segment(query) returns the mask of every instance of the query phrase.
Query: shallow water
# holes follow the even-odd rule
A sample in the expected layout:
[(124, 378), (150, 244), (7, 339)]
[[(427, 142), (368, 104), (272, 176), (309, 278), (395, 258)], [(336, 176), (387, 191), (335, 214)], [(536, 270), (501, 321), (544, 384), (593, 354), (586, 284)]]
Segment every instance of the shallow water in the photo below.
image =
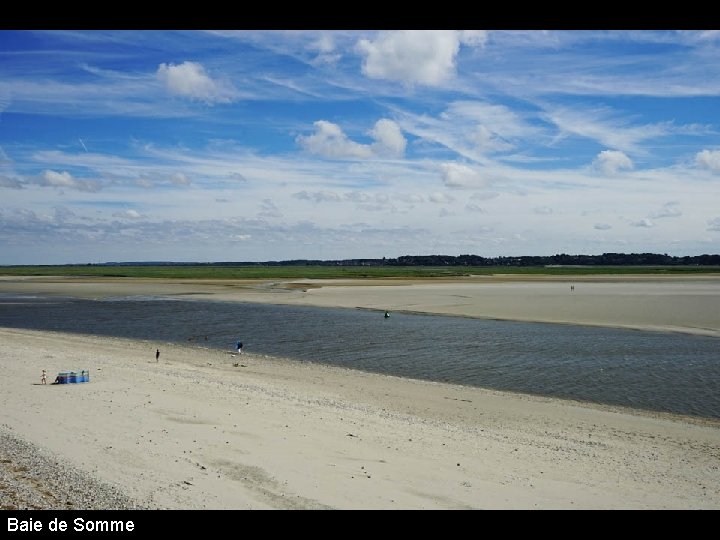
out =
[(246, 351), (406, 377), (594, 402), (710, 418), (720, 418), (720, 339), (711, 337), (556, 324), (497, 321), (459, 317), (394, 313), (386, 320), (382, 312), (354, 309), (336, 309), (243, 303), (172, 300), (144, 297), (98, 300), (0, 295), (0, 326), (84, 333), (188, 344), (233, 351), (237, 341), (242, 340)]

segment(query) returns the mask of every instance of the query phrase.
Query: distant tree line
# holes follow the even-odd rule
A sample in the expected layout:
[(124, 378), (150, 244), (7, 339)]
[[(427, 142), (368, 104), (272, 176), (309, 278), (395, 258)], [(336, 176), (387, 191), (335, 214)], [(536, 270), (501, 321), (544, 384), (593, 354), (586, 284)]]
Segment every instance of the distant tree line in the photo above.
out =
[(108, 262), (100, 265), (135, 266), (184, 265), (233, 266), (434, 266), (460, 266), (493, 267), (503, 266), (516, 267), (562, 266), (720, 266), (720, 255), (679, 256), (651, 253), (605, 253), (601, 255), (573, 255), (564, 253), (549, 256), (485, 257), (477, 255), (407, 255), (394, 258), (370, 259), (371, 258), (332, 260), (302, 259), (279, 261), (251, 262), (214, 262), (210, 263), (186, 262), (182, 263), (161, 261), (146, 262)]

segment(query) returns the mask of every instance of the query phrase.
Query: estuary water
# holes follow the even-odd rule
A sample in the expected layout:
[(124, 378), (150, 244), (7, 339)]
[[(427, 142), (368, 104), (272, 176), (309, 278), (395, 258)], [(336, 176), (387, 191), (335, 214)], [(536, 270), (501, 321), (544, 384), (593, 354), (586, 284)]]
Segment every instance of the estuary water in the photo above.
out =
[(500, 321), (448, 316), (393, 313), (386, 319), (382, 312), (356, 309), (336, 309), (248, 303), (175, 300), (151, 297), (127, 297), (99, 300), (32, 296), (0, 295), (0, 326), (112, 336), (233, 350), (237, 341), (243, 341), (245, 351), (398, 376), (540, 395), (716, 419), (720, 418), (720, 339), (712, 337), (569, 325)]

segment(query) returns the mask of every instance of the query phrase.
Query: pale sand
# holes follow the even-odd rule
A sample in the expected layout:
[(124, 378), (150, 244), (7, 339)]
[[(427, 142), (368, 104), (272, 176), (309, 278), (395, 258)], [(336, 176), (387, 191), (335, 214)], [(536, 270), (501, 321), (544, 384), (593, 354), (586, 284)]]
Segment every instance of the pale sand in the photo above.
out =
[[(169, 344), (0, 328), (0, 420), (3, 428), (151, 507), (183, 509), (315, 508), (368, 509), (551, 508), (720, 509), (720, 423), (378, 375), (313, 364)], [(203, 291), (203, 298), (290, 303), (324, 305), (354, 305), (378, 309), (435, 309), (454, 314), (450, 289), (472, 297), (460, 314), (473, 315), (472, 305), (494, 296), (476, 315), (494, 316), (486, 307), (503, 308), (499, 298), (506, 295), (521, 316), (523, 300), (539, 310), (546, 302), (526, 300), (541, 295), (532, 281), (496, 283), (494, 292), (480, 283), (463, 292), (464, 283), (436, 283), (407, 294), (415, 285), (365, 286), (310, 289), (316, 283), (304, 282), (287, 292), (280, 286), (246, 289), (230, 286), (121, 281), (80, 282), (87, 297), (130, 294), (184, 294)], [(628, 322), (623, 311), (639, 300), (622, 282), (605, 283), (607, 295), (592, 281), (578, 282), (572, 297), (564, 282), (543, 282), (563, 287), (547, 297), (568, 310), (582, 294), (610, 312), (577, 310), (589, 322), (600, 324), (599, 315), (616, 312), (615, 324), (687, 331), (720, 330), (706, 296), (717, 301), (718, 279), (632, 282), (645, 304)], [(58, 371), (90, 369), (90, 383), (43, 386), (39, 384), (43, 367), (53, 377)], [(653, 312), (648, 304), (683, 305), (690, 296), (700, 303), (692, 323)], [(0, 292), (34, 291), (48, 293), (38, 281), (3, 280)], [(79, 292), (61, 284), (55, 293)], [(155, 363), (155, 347), (161, 348), (160, 363)]]

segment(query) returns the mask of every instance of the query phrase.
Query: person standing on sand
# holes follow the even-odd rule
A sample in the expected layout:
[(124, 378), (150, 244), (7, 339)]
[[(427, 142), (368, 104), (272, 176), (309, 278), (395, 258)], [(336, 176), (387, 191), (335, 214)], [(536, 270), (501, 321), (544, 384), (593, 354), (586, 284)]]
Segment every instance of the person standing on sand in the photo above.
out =
[(42, 371), (41, 380), (41, 384), (46, 384), (47, 377), (46, 376), (46, 370), (43, 369)]
[(243, 343), (239, 341), (237, 343), (237, 350), (238, 354), (243, 354)]
[(156, 349), (155, 358), (156, 358), (156, 362), (159, 362), (159, 359), (160, 353), (159, 349)]

